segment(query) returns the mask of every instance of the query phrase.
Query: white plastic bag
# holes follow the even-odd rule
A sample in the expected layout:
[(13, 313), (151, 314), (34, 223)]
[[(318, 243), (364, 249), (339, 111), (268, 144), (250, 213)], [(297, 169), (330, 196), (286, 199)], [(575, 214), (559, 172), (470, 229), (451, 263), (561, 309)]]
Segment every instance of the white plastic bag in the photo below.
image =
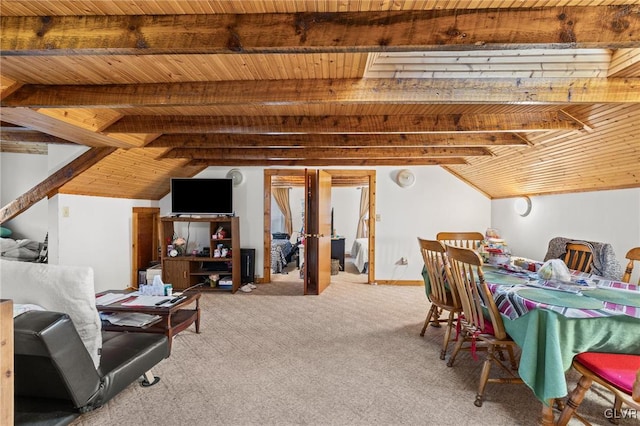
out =
[(560, 259), (550, 259), (543, 264), (538, 271), (538, 276), (543, 279), (552, 279), (562, 281), (567, 281), (567, 282), (571, 280), (571, 274), (568, 268), (564, 262)]

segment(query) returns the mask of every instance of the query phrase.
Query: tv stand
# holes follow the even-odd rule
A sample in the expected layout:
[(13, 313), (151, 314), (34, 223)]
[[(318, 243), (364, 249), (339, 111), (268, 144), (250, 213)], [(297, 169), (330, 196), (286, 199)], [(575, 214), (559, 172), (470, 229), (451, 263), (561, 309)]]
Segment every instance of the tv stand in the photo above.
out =
[[(222, 278), (231, 278), (232, 284), (230, 288), (216, 286), (212, 287), (208, 285), (199, 287), (203, 291), (230, 291), (234, 294), (241, 285), (241, 262), (239, 226), (239, 217), (198, 217), (179, 216), (161, 218), (162, 264), (162, 278), (163, 282), (172, 284), (174, 291), (180, 291), (204, 282), (209, 276), (215, 273)], [(208, 230), (209, 250), (208, 255), (186, 253), (180, 256), (170, 257), (167, 252), (166, 244), (171, 244), (174, 234), (175, 223), (186, 223), (191, 222), (208, 223)], [(219, 243), (229, 250), (226, 257), (215, 257), (215, 252)], [(221, 227), (225, 232), (224, 238), (217, 238), (216, 231)], [(217, 264), (215, 271), (211, 268), (210, 264)]]

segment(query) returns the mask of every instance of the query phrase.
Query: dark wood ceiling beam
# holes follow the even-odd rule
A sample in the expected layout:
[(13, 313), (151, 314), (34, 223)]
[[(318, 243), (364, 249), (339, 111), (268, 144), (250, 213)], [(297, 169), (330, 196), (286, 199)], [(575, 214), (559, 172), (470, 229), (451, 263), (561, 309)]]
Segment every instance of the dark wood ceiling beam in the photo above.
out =
[(376, 134), (464, 132), (519, 132), (542, 131), (561, 129), (574, 130), (583, 128), (580, 124), (560, 112), (540, 112), (536, 113), (476, 114), (405, 115), (365, 116), (188, 116), (182, 115), (160, 116), (141, 115), (125, 116), (104, 130), (105, 133), (212, 133), (267, 134), (290, 133), (313, 134)]
[(59, 188), (116, 150), (115, 148), (92, 148), (81, 155), (48, 177), (40, 183), (16, 199), (6, 205), (0, 209), (0, 224), (9, 220), (31, 207), (31, 206), (45, 197), (54, 195)]
[(405, 134), (383, 135), (360, 134), (356, 135), (252, 135), (230, 134), (173, 134), (161, 136), (147, 144), (146, 147), (171, 148), (207, 148), (211, 149), (228, 148), (302, 147), (328, 148), (339, 147), (394, 147), (459, 146), (507, 146), (530, 145), (529, 141), (521, 135), (510, 133), (498, 133), (494, 134), (484, 133), (440, 134)]
[[(359, 159), (337, 158), (331, 160), (331, 166), (366, 166), (370, 167), (375, 166), (421, 166), (430, 165), (434, 166), (445, 165), (463, 165), (468, 164), (466, 160), (462, 158), (383, 158)], [(217, 166), (242, 167), (289, 166), (293, 166), (298, 167), (303, 166), (320, 167), (324, 167), (328, 166), (327, 160), (317, 159), (292, 159), (270, 160), (256, 160), (240, 159), (236, 160), (218, 159), (211, 159), (209, 160), (193, 160), (188, 163), (189, 166)]]
[(78, 54), (237, 53), (265, 53), (399, 51), (495, 48), (518, 49), (554, 45), (558, 47), (611, 48), (636, 47), (640, 39), (640, 6), (610, 6), (451, 10), (315, 13), (237, 14), (126, 16), (59, 16), (23, 17), (1, 16), (0, 46), (2, 55)]
[(48, 143), (18, 142), (12, 142), (0, 141), (0, 152), (11, 153), (29, 154), (44, 155), (48, 154)]
[(26, 130), (23, 128), (17, 128), (11, 129), (4, 127), (0, 130), (0, 143), (13, 142), (35, 143), (58, 144), (74, 144), (74, 143), (65, 139), (54, 136), (41, 132), (33, 130)]
[(266, 148), (246, 149), (226, 148), (213, 150), (209, 149), (194, 149), (178, 148), (172, 149), (163, 154), (162, 158), (176, 158), (199, 159), (207, 160), (220, 158), (229, 159), (277, 160), (282, 159), (322, 159), (326, 160), (339, 158), (362, 159), (387, 158), (448, 157), (479, 156), (492, 155), (491, 151), (481, 147), (449, 148), (432, 147), (422, 148), (404, 147), (400, 148), (334, 148), (330, 149), (314, 148)]
[(521, 104), (559, 104), (564, 105), (578, 103), (640, 102), (640, 78), (609, 79), (601, 78), (577, 78), (501, 79), (480, 78), (476, 79), (373, 79), (309, 80), (236, 81), (144, 84), (130, 85), (25, 85), (11, 95), (1, 101), (2, 107), (57, 108), (89, 107), (96, 108), (120, 108), (166, 106), (260, 105), (267, 108), (271, 105), (332, 105), (338, 103), (346, 105), (370, 104), (374, 103), (405, 104), (429, 103), (434, 104), (489, 104), (498, 103)]
[(32, 131), (32, 129), (15, 124), (0, 120), (0, 132), (9, 131)]

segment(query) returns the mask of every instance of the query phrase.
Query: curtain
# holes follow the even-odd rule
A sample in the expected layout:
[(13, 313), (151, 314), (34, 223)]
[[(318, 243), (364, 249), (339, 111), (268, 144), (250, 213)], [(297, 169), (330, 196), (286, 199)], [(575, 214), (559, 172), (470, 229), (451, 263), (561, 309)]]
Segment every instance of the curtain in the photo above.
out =
[(356, 238), (364, 238), (368, 237), (368, 225), (369, 199), (369, 194), (368, 187), (360, 187), (361, 193), (360, 204), (359, 219), (358, 221)]
[(284, 226), (285, 232), (291, 235), (293, 230), (292, 229), (292, 215), (290, 206), (289, 193), (290, 188), (273, 188), (272, 193), (277, 204), (284, 216)]

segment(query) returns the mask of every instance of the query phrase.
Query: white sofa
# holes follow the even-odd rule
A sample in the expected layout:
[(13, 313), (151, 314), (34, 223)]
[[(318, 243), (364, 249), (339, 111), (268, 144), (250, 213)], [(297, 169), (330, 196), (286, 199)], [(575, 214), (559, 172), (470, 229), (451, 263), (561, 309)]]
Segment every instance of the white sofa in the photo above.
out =
[(96, 367), (100, 366), (100, 352), (102, 345), (101, 322), (96, 308), (93, 269), (89, 267), (68, 266), (12, 261), (0, 259), (0, 299), (12, 299), (18, 310), (21, 304), (33, 304), (41, 307), (48, 311), (65, 313), (69, 315)]

